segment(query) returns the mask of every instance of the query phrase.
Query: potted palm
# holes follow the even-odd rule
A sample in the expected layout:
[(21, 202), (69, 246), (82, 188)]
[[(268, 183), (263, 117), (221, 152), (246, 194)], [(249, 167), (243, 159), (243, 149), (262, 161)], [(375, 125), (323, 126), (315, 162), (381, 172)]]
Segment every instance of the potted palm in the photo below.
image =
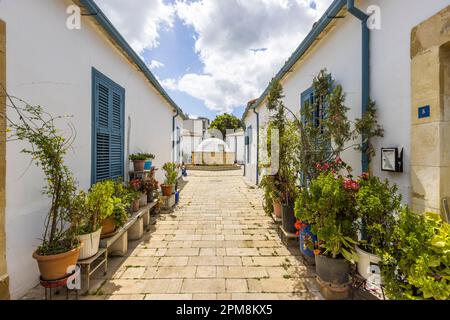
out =
[[(42, 170), (45, 176), (46, 185), (43, 192), (50, 200), (49, 210), (45, 222), (42, 242), (32, 256), (37, 262), (43, 280), (54, 280), (63, 278), (67, 275), (69, 268), (75, 266), (78, 259), (80, 250), (80, 243), (77, 237), (78, 230), (79, 212), (76, 205), (77, 192), (76, 183), (71, 172), (64, 162), (65, 156), (73, 141), (74, 136), (67, 138), (60, 135), (61, 131), (54, 125), (63, 118), (52, 116), (45, 112), (41, 106), (32, 106), (20, 100), (16, 100), (7, 95), (9, 100), (12, 111), (7, 118), (9, 130), (8, 141), (21, 141), (29, 144), (23, 148), (22, 153), (29, 155)], [(17, 101), (22, 102), (25, 106), (18, 106)]]
[(333, 298), (338, 299), (347, 298), (349, 290), (349, 279), (350, 263), (357, 260), (354, 248), (355, 244), (357, 211), (355, 207), (354, 198), (359, 187), (359, 183), (349, 178), (345, 178), (334, 172), (324, 172), (316, 179), (311, 181), (309, 188), (302, 191), (299, 196), (297, 203), (297, 217), (302, 221), (310, 223), (312, 232), (318, 237), (318, 246), (315, 253), (316, 272), (318, 276), (318, 282), (321, 287), (327, 287), (330, 292), (335, 293)]
[(140, 153), (130, 154), (129, 158), (133, 163), (134, 172), (140, 172), (144, 171), (145, 165), (145, 163), (148, 157), (147, 155)]
[(363, 174), (359, 180), (360, 188), (356, 196), (356, 204), (360, 219), (359, 223), (360, 237), (361, 239), (356, 247), (356, 252), (358, 255), (358, 262), (357, 266), (359, 274), (369, 281), (372, 276), (375, 269), (378, 265), (381, 259), (378, 254), (384, 248), (390, 245), (390, 240), (396, 221), (394, 214), (398, 212), (401, 202), (401, 196), (397, 194), (398, 189), (396, 185), (390, 186), (387, 180), (383, 182), (377, 177)]
[(177, 166), (175, 163), (168, 163), (164, 164), (163, 169), (165, 172), (165, 179), (164, 184), (161, 185), (163, 196), (171, 196), (174, 192), (175, 185), (178, 177)]

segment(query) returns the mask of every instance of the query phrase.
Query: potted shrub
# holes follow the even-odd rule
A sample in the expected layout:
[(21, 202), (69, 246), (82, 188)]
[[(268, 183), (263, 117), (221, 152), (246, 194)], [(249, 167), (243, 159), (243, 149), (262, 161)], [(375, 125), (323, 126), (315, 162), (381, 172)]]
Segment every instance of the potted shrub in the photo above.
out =
[(41, 245), (37, 249), (32, 256), (37, 261), (41, 275), (44, 280), (55, 280), (63, 278), (67, 275), (69, 267), (76, 265), (80, 250), (80, 243), (77, 237), (79, 216), (80, 211), (76, 205), (77, 192), (76, 183), (71, 172), (64, 162), (64, 158), (73, 141), (74, 136), (67, 138), (60, 135), (61, 131), (55, 125), (62, 117), (53, 117), (47, 113), (39, 106), (32, 106), (25, 103), (24, 107), (17, 106), (14, 99), (8, 96), (12, 113), (8, 114), (8, 141), (15, 141), (19, 140), (30, 144), (23, 148), (22, 153), (29, 155), (34, 162), (41, 168), (45, 176), (44, 181), (46, 185), (43, 192), (50, 200), (49, 210), (45, 222)]
[(154, 200), (154, 192), (158, 190), (159, 184), (157, 180), (155, 178), (155, 170), (156, 169), (152, 168), (150, 173), (149, 178), (144, 181), (144, 190), (146, 194), (147, 198), (147, 202), (150, 203)]
[(163, 169), (165, 172), (165, 179), (164, 184), (161, 185), (163, 196), (171, 196), (174, 192), (175, 185), (178, 177), (177, 166), (175, 163), (168, 163), (164, 164)]
[(141, 192), (139, 191), (141, 186), (141, 180), (139, 179), (134, 179), (130, 181), (129, 190), (130, 190), (131, 204), (131, 208), (132, 212), (136, 212), (140, 209), (140, 204)]
[(129, 215), (126, 209), (131, 208), (131, 203), (133, 199), (133, 195), (128, 188), (124, 186), (123, 182), (119, 180), (115, 182), (115, 192), (114, 190), (115, 204), (113, 214), (116, 227), (120, 228), (125, 225), (129, 218)]
[(87, 196), (87, 202), (86, 206), (87, 210), (87, 218), (86, 224), (81, 228), (84, 232), (84, 236), (88, 239), (92, 237), (92, 233), (96, 234), (101, 229), (100, 235), (103, 236), (108, 235), (114, 232), (116, 228), (113, 215), (114, 209), (116, 204), (116, 200), (114, 197), (115, 186), (113, 181), (104, 181), (94, 184), (91, 188)]
[(398, 212), (401, 202), (401, 196), (397, 194), (398, 189), (396, 185), (391, 186), (387, 180), (383, 182), (377, 177), (371, 176), (367, 174), (363, 174), (359, 181), (360, 188), (356, 195), (356, 204), (360, 219), (359, 227), (361, 240), (356, 248), (358, 256), (358, 261), (357, 268), (360, 275), (369, 280), (374, 273), (381, 259), (378, 255), (379, 251), (390, 245), (390, 236), (395, 225), (395, 219), (394, 215)]
[(140, 172), (144, 171), (145, 163), (148, 157), (144, 154), (140, 153), (135, 153), (137, 154), (131, 154), (129, 157), (129, 158), (133, 163), (134, 172)]
[(302, 191), (297, 201), (297, 215), (300, 221), (307, 221), (311, 226), (311, 231), (318, 237), (318, 247), (315, 252), (316, 271), (320, 286), (327, 286), (332, 292), (335, 288), (339, 298), (346, 298), (348, 294), (350, 263), (357, 260), (354, 248), (355, 244), (357, 211), (355, 207), (354, 197), (359, 187), (358, 183), (350, 178), (345, 178), (337, 173), (329, 172), (323, 172), (318, 178), (311, 181), (309, 188)]
[(450, 300), (450, 225), (442, 220), (438, 214), (432, 213), (427, 213), (423, 215), (417, 215), (406, 207), (401, 210), (399, 218), (393, 232), (390, 245), (382, 248), (380, 266), (385, 289), (388, 298), (397, 300)]

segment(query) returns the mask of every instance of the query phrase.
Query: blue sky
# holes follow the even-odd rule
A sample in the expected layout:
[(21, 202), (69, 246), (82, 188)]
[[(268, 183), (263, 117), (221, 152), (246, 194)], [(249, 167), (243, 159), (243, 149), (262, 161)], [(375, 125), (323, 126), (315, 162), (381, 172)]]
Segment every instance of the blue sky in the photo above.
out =
[(95, 0), (113, 23), (147, 64), (175, 102), (188, 114), (213, 118), (218, 114), (226, 112), (241, 116), (248, 101), (259, 97), (270, 81), (311, 29), (313, 23), (318, 19), (333, 0), (130, 0)]

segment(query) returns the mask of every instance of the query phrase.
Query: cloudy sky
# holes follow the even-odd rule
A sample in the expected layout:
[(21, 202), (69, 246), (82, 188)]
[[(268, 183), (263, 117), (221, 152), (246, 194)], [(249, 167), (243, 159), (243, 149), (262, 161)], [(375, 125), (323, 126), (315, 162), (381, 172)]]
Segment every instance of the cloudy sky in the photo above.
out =
[(319, 19), (333, 0), (127, 0), (96, 0), (96, 2), (133, 47), (141, 56), (171, 96), (187, 114), (214, 118), (216, 114), (226, 112), (241, 116), (247, 101), (259, 97), (269, 82), (311, 29), (314, 22)]

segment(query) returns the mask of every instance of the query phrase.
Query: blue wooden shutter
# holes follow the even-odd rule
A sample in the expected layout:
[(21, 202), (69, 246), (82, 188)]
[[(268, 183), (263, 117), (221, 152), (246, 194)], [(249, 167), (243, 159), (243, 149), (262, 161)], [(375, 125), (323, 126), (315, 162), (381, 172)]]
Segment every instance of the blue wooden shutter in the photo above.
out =
[(94, 69), (93, 72), (93, 115), (94, 119), (93, 138), (93, 157), (92, 180), (93, 183), (104, 180), (113, 179), (124, 176), (124, 89), (119, 86)]

